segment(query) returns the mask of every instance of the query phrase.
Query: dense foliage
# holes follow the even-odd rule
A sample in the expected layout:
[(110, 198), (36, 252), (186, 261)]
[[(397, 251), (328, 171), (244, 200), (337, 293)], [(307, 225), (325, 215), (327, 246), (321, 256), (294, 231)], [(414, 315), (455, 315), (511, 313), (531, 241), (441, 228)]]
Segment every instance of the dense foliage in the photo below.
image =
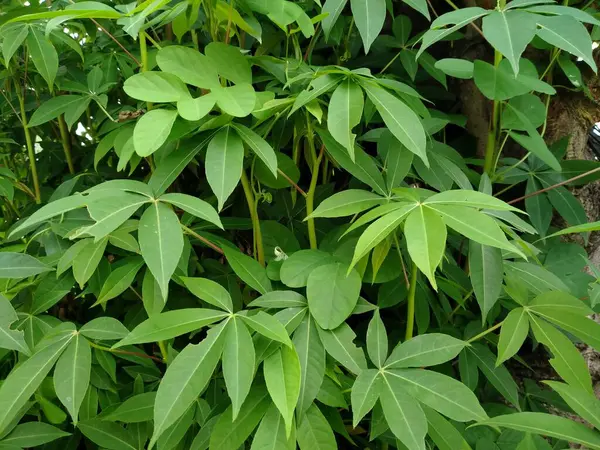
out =
[[(0, 7), (1, 62), (0, 169), (0, 448), (205, 450), (270, 449), (548, 450), (569, 448), (570, 442), (600, 450), (600, 405), (579, 343), (600, 351), (600, 325), (589, 317), (600, 304), (600, 272), (590, 263), (583, 245), (596, 228), (569, 188), (597, 180), (600, 171), (598, 162), (566, 159), (568, 139), (548, 144), (544, 139), (549, 108), (558, 91), (593, 97), (585, 81), (597, 71), (592, 42), (600, 37), (600, 20), (593, 1), (502, 0), (492, 9), (440, 1), (412, 0), (170, 0), (33, 1), (5, 0)], [(467, 132), (457, 93), (466, 82), (489, 100), (489, 133), (481, 148)], [(469, 61), (458, 50), (471, 42), (483, 43), (486, 56)]]

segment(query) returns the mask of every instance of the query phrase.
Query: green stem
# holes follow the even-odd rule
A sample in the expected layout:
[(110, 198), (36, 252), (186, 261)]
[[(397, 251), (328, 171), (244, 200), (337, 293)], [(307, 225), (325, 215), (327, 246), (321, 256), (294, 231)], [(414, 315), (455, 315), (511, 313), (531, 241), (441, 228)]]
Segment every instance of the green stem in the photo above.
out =
[(248, 178), (244, 170), (242, 170), (241, 181), (248, 205), (252, 223), (253, 229), (254, 254), (260, 264), (264, 267), (265, 263), (264, 249), (262, 239), (262, 234), (257, 209), (257, 203)]
[(161, 355), (164, 362), (166, 365), (168, 362), (168, 352), (167, 348), (166, 343), (165, 341), (158, 341), (158, 345), (160, 349)]
[(413, 337), (414, 324), (415, 314), (415, 299), (417, 279), (417, 275), (418, 273), (416, 264), (413, 262), (411, 271), (411, 275), (409, 291), (407, 301), (407, 319), (406, 334), (405, 339), (408, 340)]
[(41, 196), (40, 187), (36, 164), (34, 147), (29, 128), (28, 127), (28, 122), (25, 109), (24, 95), (20, 93), (20, 88), (15, 89), (19, 101), (22, 125), (24, 132), (32, 176), (35, 195), (35, 200), (37, 204), (41, 204)]
[[(314, 162), (310, 186), (306, 198), (306, 203), (307, 215), (310, 216), (314, 210), (314, 199), (319, 173), (319, 168), (324, 152), (324, 144), (321, 148), (319, 155)], [(318, 247), (315, 224), (314, 218), (310, 217), (307, 221), (310, 246), (311, 249), (317, 249)]]
[[(494, 165), (496, 154), (496, 148), (498, 128), (498, 124), (500, 105), (499, 101), (494, 100), (493, 104), (492, 115), (489, 125), (488, 137), (484, 161), (484, 170), (491, 179), (494, 174)], [(495, 50), (495, 66), (498, 67), (502, 59), (501, 53)], [(498, 5), (502, 8), (506, 1), (500, 0)]]
[[(144, 31), (140, 31), (139, 34), (140, 57), (141, 59), (141, 67), (140, 69), (142, 73), (148, 71), (148, 54), (147, 49), (146, 34)], [(152, 103), (147, 101), (147, 108), (149, 112), (152, 108)]]
[(65, 155), (70, 173), (74, 175), (75, 171), (71, 153), (71, 137), (64, 119), (64, 115), (62, 113), (58, 118), (58, 122), (60, 131), (62, 144)]
[(480, 333), (467, 341), (469, 343), (473, 342), (481, 338), (497, 329), (502, 326), (502, 325), (504, 321), (502, 321)]

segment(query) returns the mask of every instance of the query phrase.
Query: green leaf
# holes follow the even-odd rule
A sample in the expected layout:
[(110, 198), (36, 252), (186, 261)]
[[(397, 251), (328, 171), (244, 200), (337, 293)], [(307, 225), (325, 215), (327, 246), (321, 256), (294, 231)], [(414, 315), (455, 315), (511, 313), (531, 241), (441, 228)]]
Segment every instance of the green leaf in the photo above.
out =
[(559, 186), (547, 192), (548, 199), (552, 205), (569, 225), (575, 225), (586, 224), (588, 220), (586, 212), (580, 201), (568, 190), (561, 186)]
[(385, 367), (392, 369), (411, 367), (421, 367), (438, 365), (453, 359), (458, 355), (467, 344), (465, 341), (460, 340), (448, 335), (437, 333), (429, 333), (420, 335), (401, 343), (393, 350), (391, 355), (385, 362)]
[(319, 335), (328, 354), (354, 374), (360, 374), (362, 370), (368, 369), (364, 353), (361, 348), (356, 346), (353, 342), (356, 336), (353, 330), (345, 323), (333, 330), (323, 330), (318, 328)]
[(426, 135), (422, 124), (415, 112), (399, 99), (377, 85), (369, 82), (363, 82), (362, 86), (380, 114), (385, 124), (398, 140), (409, 150), (421, 158), (426, 165), (429, 165), (426, 153)]
[(539, 294), (547, 291), (554, 290), (565, 292), (569, 292), (569, 288), (554, 274), (543, 267), (534, 264), (522, 262), (504, 262), (506, 278), (513, 277), (525, 285), (529, 291), (535, 294)]
[(69, 131), (78, 120), (88, 107), (92, 99), (91, 97), (85, 97), (81, 96), (73, 105), (64, 112), (64, 118), (67, 125), (67, 128)]
[(356, 146), (354, 150), (354, 162), (350, 157), (346, 149), (339, 144), (326, 130), (318, 128), (317, 131), (323, 142), (328, 152), (339, 165), (359, 180), (368, 185), (381, 195), (386, 195), (385, 183), (382, 175), (372, 157)]
[(52, 92), (55, 78), (58, 71), (58, 55), (55, 48), (39, 29), (31, 27), (27, 39), (27, 47), (32, 60), (38, 72), (47, 82), (50, 92)]
[(87, 391), (89, 384), (92, 361), (91, 350), (89, 343), (82, 335), (77, 334), (60, 357), (57, 362), (53, 377), (56, 394), (58, 398), (67, 409), (72, 418), (75, 425), (77, 426), (79, 410)]
[(65, 432), (51, 425), (40, 422), (27, 422), (18, 424), (11, 433), (0, 441), (0, 447), (9, 449), (13, 445), (15, 449), (21, 447), (25, 448), (36, 447), (70, 435), (70, 433)]
[(92, 239), (85, 239), (86, 244), (73, 259), (73, 276), (82, 289), (85, 284), (93, 275), (102, 259), (108, 240), (109, 239), (105, 237), (96, 242)]
[(297, 439), (300, 450), (337, 450), (338, 448), (333, 431), (330, 425), (317, 406), (313, 403), (299, 421), (297, 432)]
[(252, 83), (252, 72), (247, 58), (241, 53), (240, 48), (222, 43), (218, 42), (211, 42), (205, 48), (206, 56), (210, 59), (220, 75), (235, 84)]
[(341, 13), (346, 5), (348, 0), (327, 0), (323, 6), (322, 10), (322, 14), (328, 14), (323, 18), (322, 24), (325, 35), (326, 40), (328, 40), (331, 31), (333, 27), (337, 21)]
[(384, 198), (376, 194), (364, 190), (356, 189), (350, 189), (336, 193), (322, 201), (312, 214), (306, 218), (329, 217), (327, 218), (338, 217), (342, 217), (356, 214), (385, 202)]
[(500, 11), (496, 10), (483, 18), (483, 34), (486, 40), (499, 52), (509, 60), (513, 68), (515, 75), (519, 73), (519, 60), (525, 49), (534, 37), (537, 31), (536, 16), (524, 11), (518, 10)]
[(405, 3), (411, 7), (412, 8), (419, 12), (429, 20), (430, 20), (430, 17), (426, 0), (405, 0)]
[(184, 82), (197, 87), (209, 89), (219, 85), (219, 80), (217, 71), (211, 59), (203, 55), (199, 52), (191, 48), (175, 45), (160, 48), (156, 56), (156, 62), (162, 71), (176, 76)]
[[(532, 94), (524, 94), (509, 100), (509, 103), (517, 110), (524, 114), (533, 127), (537, 128), (543, 125), (546, 119), (546, 112), (545, 105), (542, 101), (539, 96)], [(526, 126), (515, 113), (512, 108), (503, 108), (501, 119), (501, 125), (503, 129), (510, 130), (517, 130), (526, 131), (529, 125)]]
[(521, 212), (520, 210), (511, 206), (495, 197), (481, 192), (461, 189), (459, 190), (450, 190), (434, 194), (423, 201), (423, 203), (430, 206), (439, 205), (447, 205), (469, 207), (501, 211), (512, 211)]
[(152, 274), (148, 269), (146, 269), (142, 283), (142, 296), (144, 307), (149, 317), (160, 313), (163, 309), (166, 303), (166, 299), (163, 299), (159, 286)]
[(586, 316), (594, 314), (593, 310), (589, 307), (580, 299), (564, 292), (556, 291), (548, 291), (537, 296), (528, 303), (528, 310), (543, 316), (549, 316), (554, 315), (559, 317), (562, 312)]
[(591, 393), (576, 386), (572, 386), (567, 384), (554, 381), (544, 381), (544, 383), (548, 385), (562, 397), (565, 401), (578, 415), (591, 424), (597, 429), (600, 429), (600, 401)]
[(600, 230), (600, 221), (595, 222), (590, 222), (585, 224), (577, 225), (566, 228), (547, 236), (547, 238), (568, 234), (579, 233), (583, 233)]
[(383, 366), (388, 354), (388, 338), (384, 324), (380, 317), (379, 310), (375, 310), (373, 317), (369, 323), (366, 338), (367, 349), (369, 357), (374, 364), (379, 368), (383, 367)]
[(447, 75), (457, 78), (464, 79), (469, 79), (473, 78), (474, 66), (473, 62), (468, 60), (463, 59), (449, 58), (443, 58), (445, 59), (438, 60), (435, 64), (435, 68), (442, 71)]
[(12, 57), (16, 51), (22, 44), (28, 36), (29, 28), (26, 24), (18, 23), (9, 24), (4, 26), (2, 32), (3, 39), (2, 48), (5, 66), (9, 66)]
[(300, 390), (297, 407), (300, 416), (309, 408), (318, 394), (324, 379), (326, 356), (325, 350), (314, 321), (309, 314), (303, 320), (296, 330), (293, 337), (293, 343), (299, 358), (301, 370), (301, 377)]
[(141, 116), (136, 124), (133, 135), (133, 142), (136, 153), (140, 156), (145, 157), (150, 155), (160, 148), (165, 142), (177, 117), (177, 112), (173, 110), (163, 109), (154, 109)]
[(286, 435), (289, 436), (292, 428), (294, 411), (299, 398), (301, 383), (301, 368), (299, 359), (295, 349), (292, 347), (283, 346), (274, 353), (264, 360), (263, 369), (267, 388), (274, 403), (284, 419), (286, 431)]
[(46, 311), (56, 304), (70, 292), (74, 284), (74, 280), (70, 273), (58, 279), (58, 281), (54, 275), (45, 276), (37, 287), (33, 295), (33, 298), (30, 309), (31, 314), (35, 315)]
[(481, 244), (496, 247), (520, 254), (523, 254), (515, 247), (509, 243), (504, 233), (496, 221), (487, 215), (470, 208), (458, 206), (437, 205), (431, 208), (441, 215), (443, 220), (446, 225), (464, 236)]
[(198, 330), (219, 320), (225, 318), (228, 314), (218, 310), (197, 308), (192, 308), (169, 311), (154, 315), (137, 326), (123, 339), (113, 346), (115, 348), (122, 347), (126, 345), (137, 344), (166, 340)]
[(20, 331), (11, 329), (11, 325), (18, 320), (18, 316), (11, 303), (0, 293), (0, 348), (10, 350), (20, 351), (26, 355), (30, 355), (31, 353), (25, 341), (23, 331)]
[(487, 425), (493, 427), (500, 427), (552, 437), (565, 440), (569, 442), (579, 443), (591, 449), (600, 449), (600, 435), (582, 424), (559, 416), (544, 413), (528, 412), (523, 412), (519, 413), (502, 415), (476, 423), (475, 426)]
[(219, 284), (211, 280), (204, 278), (198, 278), (182, 277), (181, 279), (189, 291), (197, 297), (212, 305), (229, 312), (233, 314), (233, 306), (231, 297), (226, 289)]
[(482, 324), (486, 319), (488, 314), (497, 301), (502, 290), (503, 272), (503, 262), (501, 249), (485, 245), (482, 245), (474, 241), (469, 241), (469, 264), (470, 272), (469, 274), (475, 295), (477, 301), (481, 310), (482, 320)]
[(444, 222), (436, 212), (429, 208), (423, 207), (415, 208), (407, 217), (404, 229), (408, 250), (413, 261), (416, 265), (427, 277), (434, 288), (437, 289), (437, 285), (435, 279), (435, 271), (441, 260), (445, 250), (447, 232)]
[(24, 278), (53, 270), (52, 268), (46, 265), (37, 259), (29, 255), (20, 253), (8, 252), (0, 252), (0, 278)]
[(272, 147), (259, 135), (252, 130), (240, 124), (233, 123), (232, 126), (240, 137), (264, 163), (269, 169), (276, 178), (277, 176), (277, 157)]
[[(259, 297), (248, 304), (249, 307), (276, 308), (303, 307), (307, 306), (307, 300), (303, 295), (293, 291), (271, 291)], [(326, 253), (322, 252), (326, 255)]]
[(80, 333), (90, 339), (99, 340), (116, 340), (121, 339), (128, 335), (129, 331), (119, 320), (106, 316), (104, 317), (99, 317), (88, 322), (79, 329)]
[(223, 250), (229, 264), (239, 278), (251, 287), (262, 294), (264, 294), (272, 290), (271, 283), (266, 274), (265, 268), (260, 265), (257, 261), (235, 249), (224, 245)]
[(568, 332), (572, 334), (595, 349), (600, 349), (600, 325), (593, 320), (587, 317), (582, 317), (580, 314), (566, 311), (563, 309), (546, 309), (542, 312), (538, 309), (534, 312), (543, 317)]
[(168, 73), (148, 71), (136, 74), (128, 78), (125, 82), (123, 88), (127, 95), (136, 99), (149, 102), (175, 102), (186, 99), (190, 97), (189, 91), (185, 85), (177, 76)]
[(224, 127), (213, 138), (208, 145), (205, 163), (206, 178), (218, 200), (218, 210), (220, 211), (223, 207), (225, 202), (234, 190), (238, 183), (242, 173), (244, 152), (242, 141), (238, 134), (229, 127)]
[(3, 433), (17, 416), (19, 412), (27, 403), (46, 377), (62, 353), (68, 346), (74, 336), (73, 329), (67, 329), (66, 331), (51, 337), (43, 346), (39, 345), (32, 356), (9, 373), (0, 387), (0, 433)]
[(385, 0), (351, 0), (351, 8), (355, 23), (364, 44), (365, 53), (368, 53), (371, 46), (381, 31), (383, 27), (386, 15), (386, 4)]
[(213, 108), (217, 100), (215, 95), (207, 94), (196, 98), (187, 98), (177, 101), (177, 112), (183, 119), (190, 121), (198, 121), (205, 117)]
[(169, 366), (158, 388), (154, 409), (154, 432), (148, 448), (151, 448), (164, 431), (183, 415), (196, 400), (208, 383), (221, 357), (225, 339), (224, 340), (227, 321), (208, 331), (206, 338), (197, 345), (189, 344), (179, 353)]
[(384, 162), (386, 183), (389, 191), (402, 185), (402, 182), (410, 170), (413, 160), (413, 153), (408, 150), (405, 146), (401, 144), (391, 132), (386, 131), (379, 138), (377, 146), (377, 151), (380, 157)]
[(232, 409), (230, 405), (220, 416), (214, 428), (210, 438), (210, 450), (229, 450), (239, 448), (246, 440), (262, 419), (268, 409), (272, 404), (267, 391), (262, 385), (254, 385), (249, 394), (240, 411), (236, 420), (232, 420)]
[(307, 296), (310, 313), (322, 329), (335, 329), (349, 317), (357, 303), (362, 283), (360, 276), (356, 270), (350, 270), (346, 264), (340, 263), (333, 263), (319, 267), (319, 270), (313, 270), (307, 280)]
[(138, 237), (142, 256), (157, 282), (164, 298), (167, 297), (169, 281), (176, 268), (183, 250), (184, 242), (179, 220), (173, 210), (163, 203), (155, 202), (144, 212), (139, 222)]
[(214, 224), (223, 230), (223, 226), (217, 212), (214, 209), (210, 204), (196, 197), (190, 195), (178, 193), (168, 193), (162, 195), (159, 200), (169, 203), (197, 217)]
[(131, 396), (105, 417), (105, 420), (122, 422), (125, 423), (138, 423), (152, 420), (153, 416), (153, 410), (156, 396), (156, 392), (148, 392)]
[(114, 269), (106, 279), (99, 294), (96, 302), (93, 306), (101, 304), (117, 297), (130, 287), (135, 278), (135, 277), (143, 265), (143, 261), (141, 257), (134, 257), (125, 258), (120, 266)]
[(87, 206), (91, 217), (96, 221), (96, 223), (81, 230), (83, 234), (94, 236), (97, 240), (106, 236), (115, 230), (120, 226), (138, 210), (141, 205), (148, 203), (149, 199), (145, 196), (129, 192), (115, 191), (113, 195), (106, 195), (106, 192), (101, 193), (98, 198), (92, 198)]
[(428, 424), (428, 434), (435, 444), (438, 446), (439, 450), (472, 450), (471, 448), (465, 439), (452, 423), (432, 409), (428, 407), (423, 407), (423, 410), (426, 416)]
[(390, 427), (395, 436), (410, 449), (419, 450), (426, 450), (424, 439), (427, 433), (427, 423), (426, 418), (417, 400), (407, 393), (407, 391), (401, 379), (386, 371), (382, 375), (382, 389), (380, 401), (386, 421)]
[(371, 224), (367, 228), (360, 237), (356, 245), (351, 266), (353, 266), (365, 256), (373, 248), (388, 236), (395, 231), (395, 230), (418, 205), (414, 202), (413, 204), (403, 205), (398, 208), (393, 210)]
[[(352, 129), (359, 124), (362, 114), (364, 106), (364, 100), (361, 88), (349, 78), (338, 85), (331, 97), (329, 104), (329, 114), (327, 123), (328, 129), (335, 140), (347, 149), (351, 159), (354, 160), (354, 147), (356, 135), (352, 133)], [(356, 3), (367, 3), (363, 0), (352, 0), (352, 6)], [(381, 2), (377, 0), (372, 4)], [(383, 7), (385, 16), (385, 4)]]
[(232, 405), (232, 417), (235, 421), (244, 401), (250, 390), (254, 375), (256, 362), (254, 346), (251, 336), (246, 326), (239, 317), (234, 316), (228, 323), (225, 333), (225, 340), (223, 352), (223, 375), (227, 389), (228, 394), (231, 399)]
[(312, 249), (298, 251), (294, 253), (285, 260), (281, 268), (280, 273), (281, 280), (287, 287), (297, 288), (306, 286), (310, 274), (318, 267), (331, 263), (335, 261), (331, 255), (323, 251)]
[(293, 345), (286, 330), (282, 323), (273, 316), (263, 311), (259, 311), (255, 314), (249, 315), (240, 315), (239, 317), (249, 326), (254, 330), (269, 339), (280, 342), (290, 347)]
[(523, 308), (516, 308), (510, 312), (504, 321), (502, 326), (498, 346), (498, 355), (496, 365), (500, 364), (514, 356), (522, 346), (527, 336), (529, 329), (529, 323), (527, 311)]
[(537, 36), (554, 46), (566, 51), (585, 61), (592, 69), (597, 74), (597, 67), (592, 54), (592, 42), (589, 34), (585, 26), (576, 19), (568, 15), (559, 15), (550, 17), (546, 16), (536, 15), (537, 21), (540, 29), (537, 33)]
[(168, 449), (177, 448), (179, 443), (182, 441), (185, 436), (187, 431), (193, 426), (196, 410), (195, 405), (192, 405), (176, 422), (163, 433), (158, 441), (157, 447), (160, 449)]
[(31, 127), (38, 126), (51, 120), (56, 118), (61, 114), (73, 107), (80, 101), (82, 97), (78, 95), (63, 95), (61, 96), (53, 97), (39, 106), (32, 115), (28, 122), (28, 126)]
[(273, 404), (267, 411), (260, 424), (252, 442), (251, 450), (270, 450), (274, 449), (289, 450), (296, 450), (296, 441), (295, 428), (292, 428), (289, 438), (287, 438), (283, 418), (275, 406)]
[(132, 433), (121, 426), (113, 422), (104, 421), (99, 419), (87, 419), (89, 420), (79, 422), (78, 427), (82, 434), (96, 444), (103, 448), (110, 450), (138, 450)]
[(588, 392), (593, 392), (591, 379), (586, 362), (580, 352), (568, 338), (554, 327), (543, 320), (534, 315), (530, 315), (529, 319), (535, 338), (549, 349), (554, 357), (549, 360), (551, 366), (553, 367), (562, 379), (570, 385), (580, 388)]
[(240, 84), (224, 88), (217, 87), (212, 92), (216, 97), (217, 106), (225, 113), (235, 117), (245, 117), (251, 113), (255, 107), (257, 98), (254, 90), (251, 84)]
[(511, 403), (520, 410), (518, 392), (518, 388), (509, 371), (503, 365), (495, 366), (496, 357), (486, 346), (476, 343), (466, 349), (474, 358), (477, 365), (487, 379), (505, 399)]
[(379, 370), (372, 369), (362, 370), (355, 380), (351, 392), (351, 400), (353, 415), (353, 427), (356, 428), (359, 423), (366, 414), (372, 409), (379, 398), (382, 391), (383, 383), (383, 377)]
[[(309, 90), (302, 91), (297, 97), (289, 114), (289, 116), (303, 106), (306, 105), (323, 94), (334, 88), (343, 78), (334, 74), (325, 74), (313, 79), (309, 86)], [(325, 21), (322, 22), (325, 29)], [(348, 0), (343, 0), (344, 4)]]

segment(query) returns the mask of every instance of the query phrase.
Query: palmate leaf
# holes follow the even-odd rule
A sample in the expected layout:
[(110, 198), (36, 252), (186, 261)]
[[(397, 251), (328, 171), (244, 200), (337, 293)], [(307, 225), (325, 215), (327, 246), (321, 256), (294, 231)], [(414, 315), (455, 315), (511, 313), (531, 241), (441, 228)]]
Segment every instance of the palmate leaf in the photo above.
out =
[(31, 354), (31, 351), (25, 341), (23, 332), (21, 331), (11, 329), (11, 325), (18, 320), (17, 314), (9, 300), (0, 294), (0, 348), (19, 351), (27, 355)]
[(527, 336), (529, 329), (529, 321), (527, 311), (523, 308), (516, 308), (510, 312), (504, 321), (501, 330), (498, 346), (498, 357), (496, 365), (500, 364), (514, 356), (521, 347)]
[(298, 355), (301, 369), (300, 376), (300, 389), (297, 406), (300, 416), (308, 409), (319, 392), (324, 379), (326, 359), (326, 353), (314, 320), (310, 315), (307, 315), (295, 331), (293, 338), (293, 344)]
[(448, 335), (437, 333), (430, 333), (417, 336), (404, 342), (399, 344), (392, 352), (385, 362), (385, 367), (392, 369), (433, 366), (441, 364), (454, 358), (464, 349), (467, 343)]
[[(360, 87), (349, 78), (340, 83), (332, 95), (329, 105), (329, 117), (327, 122), (328, 130), (336, 141), (346, 148), (352, 160), (354, 160), (354, 143), (356, 135), (352, 133), (352, 128), (359, 124), (362, 114), (364, 106), (364, 102), (363, 93)], [(362, 0), (357, 0), (350, 3), (353, 5), (360, 3), (367, 5), (372, 3), (366, 3)], [(385, 15), (385, 4), (383, 10)]]

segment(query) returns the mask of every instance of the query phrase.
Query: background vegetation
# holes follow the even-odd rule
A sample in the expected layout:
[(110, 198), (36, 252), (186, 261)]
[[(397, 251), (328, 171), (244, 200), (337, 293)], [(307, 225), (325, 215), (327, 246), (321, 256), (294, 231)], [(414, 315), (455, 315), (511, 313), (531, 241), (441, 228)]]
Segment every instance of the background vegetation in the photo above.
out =
[[(577, 445), (600, 450), (600, 403), (595, 394), (598, 373), (588, 363), (600, 345), (600, 325), (590, 318), (600, 303), (600, 273), (585, 251), (592, 231), (600, 229), (579, 188), (599, 178), (599, 162), (579, 158), (586, 143), (544, 138), (564, 97), (598, 105), (594, 39), (600, 36), (600, 18), (595, 1), (498, 0), (497, 4), (422, 0), (258, 0), (32, 1), (5, 0), (1, 6), (0, 191), (0, 448), (209, 450), (268, 449), (551, 450)], [(596, 110), (583, 108), (581, 115), (597, 122)]]

